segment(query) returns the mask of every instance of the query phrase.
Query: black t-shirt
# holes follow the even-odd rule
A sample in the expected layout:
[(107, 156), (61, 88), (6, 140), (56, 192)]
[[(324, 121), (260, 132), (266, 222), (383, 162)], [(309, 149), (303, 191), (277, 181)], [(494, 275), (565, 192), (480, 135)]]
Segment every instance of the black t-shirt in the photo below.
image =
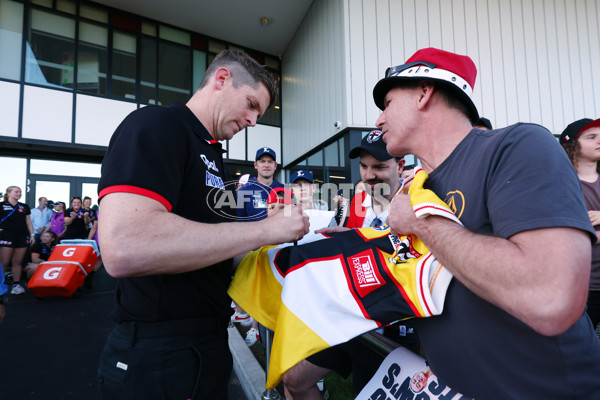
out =
[(7, 232), (18, 235), (29, 235), (30, 233), (27, 224), (27, 215), (30, 215), (30, 209), (28, 205), (23, 203), (18, 202), (16, 206), (14, 206), (7, 201), (2, 201), (0, 205), (0, 228)]
[[(67, 225), (65, 234), (63, 235), (63, 239), (87, 239), (88, 233), (88, 228), (85, 223), (84, 212), (86, 212), (82, 209), (79, 209), (76, 214), (76, 215), (72, 220), (71, 224)], [(70, 208), (65, 211), (65, 217), (70, 217), (71, 213), (75, 211), (73, 208)]]
[(53, 249), (53, 247), (48, 247), (40, 241), (39, 240), (35, 242), (31, 248), (31, 253), (38, 253), (40, 258), (45, 261), (47, 261)]
[[(455, 277), (448, 288), (442, 316), (417, 320), (417, 328), (430, 366), (441, 381), (461, 393), (480, 399), (543, 399), (588, 398), (591, 392), (600, 393), (600, 344), (585, 313), (571, 328), (561, 335), (550, 337), (540, 335), (522, 322), (471, 292)], [(473, 232), (505, 238), (526, 230), (551, 227), (573, 227), (594, 234), (585, 208), (578, 178), (563, 149), (546, 129), (533, 124), (518, 124), (500, 130), (488, 131), (473, 129), (448, 158), (430, 174), (426, 186), (448, 203), (466, 228)], [(559, 242), (547, 246), (560, 246)]]
[[(133, 112), (122, 122), (112, 137), (102, 167), (102, 173), (98, 188), (100, 199), (110, 193), (123, 192), (139, 194), (159, 201), (171, 212), (189, 220), (207, 223), (217, 223), (231, 221), (235, 216), (226, 203), (215, 206), (224, 194), (235, 200), (234, 194), (226, 191), (225, 186), (230, 178), (223, 165), (221, 144), (213, 139), (197, 118), (185, 105), (175, 105), (171, 107), (148, 106)], [(117, 321), (151, 321), (209, 316), (226, 317), (231, 314), (230, 299), (226, 292), (231, 280), (231, 259), (208, 267), (181, 274), (169, 274), (117, 279), (117, 304), (115, 312)], [(201, 241), (202, 237), (189, 240)]]

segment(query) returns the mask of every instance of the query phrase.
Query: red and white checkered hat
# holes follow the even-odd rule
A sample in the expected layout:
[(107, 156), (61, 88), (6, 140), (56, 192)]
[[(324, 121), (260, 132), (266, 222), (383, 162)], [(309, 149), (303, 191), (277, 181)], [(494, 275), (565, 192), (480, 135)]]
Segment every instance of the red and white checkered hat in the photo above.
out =
[(385, 77), (378, 82), (374, 88), (373, 95), (375, 103), (381, 110), (385, 110), (384, 100), (388, 91), (407, 80), (419, 80), (423, 79), (447, 83), (453, 89), (468, 108), (470, 121), (475, 122), (479, 117), (477, 109), (473, 101), (473, 93), (477, 72), (476, 66), (470, 57), (434, 48), (427, 48), (419, 50), (402, 65), (391, 67), (386, 70)]

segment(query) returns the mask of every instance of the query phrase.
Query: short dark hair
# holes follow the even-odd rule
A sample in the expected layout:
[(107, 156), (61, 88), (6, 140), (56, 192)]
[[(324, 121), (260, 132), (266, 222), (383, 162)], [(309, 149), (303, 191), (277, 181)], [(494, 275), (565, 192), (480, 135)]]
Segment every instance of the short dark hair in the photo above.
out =
[(230, 71), (233, 81), (233, 86), (237, 88), (243, 85), (247, 85), (255, 89), (258, 88), (258, 83), (263, 83), (269, 92), (270, 98), (269, 108), (275, 103), (278, 93), (276, 82), (272, 75), (267, 71), (264, 65), (261, 65), (254, 59), (246, 53), (240, 51), (224, 50), (218, 54), (206, 70), (205, 75), (200, 84), (199, 89), (204, 88), (210, 79), (219, 68), (226, 68)]
[(415, 168), (415, 165), (413, 164), (408, 164), (410, 165), (406, 165), (403, 167), (403, 171), (411, 170)]

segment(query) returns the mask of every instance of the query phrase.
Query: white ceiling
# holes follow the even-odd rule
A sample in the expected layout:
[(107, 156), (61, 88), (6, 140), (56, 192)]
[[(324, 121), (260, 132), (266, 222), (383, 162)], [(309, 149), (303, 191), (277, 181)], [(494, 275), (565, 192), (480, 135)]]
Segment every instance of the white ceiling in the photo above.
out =
[[(96, 2), (132, 13), (239, 45), (251, 49), (278, 56), (284, 52), (294, 35), (313, 0), (95, 0)], [(262, 25), (260, 20), (264, 17), (269, 18), (270, 24)]]

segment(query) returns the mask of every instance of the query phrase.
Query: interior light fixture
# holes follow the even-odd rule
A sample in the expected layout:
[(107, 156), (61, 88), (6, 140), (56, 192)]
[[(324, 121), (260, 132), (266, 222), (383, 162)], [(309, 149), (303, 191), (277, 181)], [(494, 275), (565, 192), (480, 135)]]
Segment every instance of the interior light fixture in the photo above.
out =
[(271, 23), (271, 20), (267, 17), (262, 17), (260, 20), (260, 24), (263, 26), (265, 26)]

